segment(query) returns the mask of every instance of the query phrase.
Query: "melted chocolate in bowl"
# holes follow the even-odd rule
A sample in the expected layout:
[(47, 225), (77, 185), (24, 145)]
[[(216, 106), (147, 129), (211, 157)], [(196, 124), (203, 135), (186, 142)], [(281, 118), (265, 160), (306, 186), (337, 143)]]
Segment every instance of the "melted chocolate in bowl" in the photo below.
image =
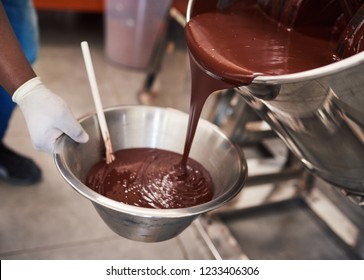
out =
[(169, 151), (151, 148), (135, 148), (131, 149), (120, 150), (115, 153), (116, 160), (109, 165), (105, 161), (101, 161), (91, 168), (86, 179), (86, 184), (95, 191), (111, 199), (131, 205), (149, 208), (155, 208), (170, 209), (191, 207), (211, 200), (213, 195), (212, 181), (208, 172), (196, 161), (189, 159), (186, 166), (186, 171), (180, 163), (182, 155)]
[[(89, 135), (91, 139), (86, 143), (80, 145), (67, 136), (62, 136), (57, 140), (54, 158), (57, 167), (61, 174), (71, 187), (91, 202), (104, 222), (115, 232), (121, 236), (134, 240), (146, 242), (159, 242), (175, 237), (190, 225), (192, 221), (202, 214), (222, 206), (232, 199), (242, 190), (247, 174), (247, 163), (240, 151), (218, 128), (207, 121), (200, 120), (199, 127), (194, 138), (194, 144), (191, 150), (190, 157), (202, 164), (210, 176), (192, 170), (199, 170), (200, 166), (189, 159), (187, 163), (187, 170), (180, 173), (181, 153), (184, 143), (188, 119), (188, 115), (180, 111), (169, 108), (135, 105), (137, 106), (119, 106), (105, 110), (105, 117), (108, 122), (110, 134), (115, 151), (120, 150), (122, 154), (116, 158), (124, 163), (119, 164), (100, 167), (100, 173), (94, 177), (95, 181), (105, 179), (106, 190), (116, 196), (126, 196), (137, 190), (132, 188), (140, 182), (155, 178), (162, 189), (153, 189), (153, 185), (148, 183), (146, 193), (136, 193), (132, 200), (140, 202), (137, 196), (147, 198), (146, 203), (153, 203), (145, 207), (130, 205), (109, 198), (91, 189), (86, 183), (87, 176), (94, 165), (102, 159), (104, 147), (96, 115), (88, 115), (80, 121), (82, 125)], [(183, 200), (185, 208), (150, 208), (166, 202), (177, 207)], [(109, 185), (118, 185), (123, 188), (128, 184), (130, 188), (125, 192), (114, 191)], [(209, 184), (209, 180), (213, 181), (213, 194), (209, 194), (210, 189), (205, 189), (205, 183)], [(171, 181), (182, 189), (174, 190), (166, 185)], [(167, 190), (172, 195), (173, 201), (164, 195)], [(160, 178), (164, 171), (168, 174), (172, 173), (170, 177)], [(182, 177), (184, 184), (179, 183), (181, 173), (188, 176)], [(198, 201), (203, 203), (192, 207), (188, 206)], [(119, 173), (121, 180), (116, 178), (114, 171)], [(190, 189), (186, 188), (186, 183), (191, 182)], [(210, 200), (206, 203), (202, 202), (205, 198)], [(158, 196), (150, 198), (149, 194)], [(202, 177), (207, 178), (206, 183)], [(208, 197), (213, 195), (212, 200)]]

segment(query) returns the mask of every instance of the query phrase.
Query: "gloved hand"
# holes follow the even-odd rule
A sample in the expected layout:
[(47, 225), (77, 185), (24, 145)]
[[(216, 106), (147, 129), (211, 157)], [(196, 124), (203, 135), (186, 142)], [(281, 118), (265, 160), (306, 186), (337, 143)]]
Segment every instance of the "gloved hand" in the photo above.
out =
[(71, 137), (75, 141), (83, 143), (88, 141), (88, 136), (81, 126), (73, 116), (67, 105), (63, 100), (48, 89), (41, 81), (39, 77), (35, 77), (25, 83), (16, 90), (12, 98), (19, 106), (25, 118), (32, 141), (34, 148), (40, 151), (44, 151), (49, 153), (53, 153), (56, 139), (64, 133)]

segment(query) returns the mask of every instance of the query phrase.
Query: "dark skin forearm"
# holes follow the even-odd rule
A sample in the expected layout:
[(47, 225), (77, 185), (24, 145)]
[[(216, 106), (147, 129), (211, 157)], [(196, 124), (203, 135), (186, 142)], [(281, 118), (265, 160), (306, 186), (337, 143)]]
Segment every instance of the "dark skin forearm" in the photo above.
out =
[(15, 35), (8, 19), (5, 12), (1, 0), (0, 2), (0, 85), (8, 92), (12, 95), (15, 91), (18, 88), (27, 81), (32, 78), (36, 76), (31, 66), (22, 50), (20, 45)]

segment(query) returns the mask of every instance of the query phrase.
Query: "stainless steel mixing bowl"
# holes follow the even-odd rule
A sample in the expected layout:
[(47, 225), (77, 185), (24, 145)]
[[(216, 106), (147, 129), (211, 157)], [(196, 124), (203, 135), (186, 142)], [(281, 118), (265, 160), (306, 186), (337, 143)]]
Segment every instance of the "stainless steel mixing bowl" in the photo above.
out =
[[(206, 203), (192, 207), (180, 209), (151, 209), (128, 205), (112, 200), (93, 191), (84, 184), (87, 173), (93, 164), (101, 160), (104, 153), (104, 147), (97, 120), (96, 115), (88, 115), (81, 120), (81, 124), (90, 136), (90, 140), (84, 144), (78, 144), (65, 135), (57, 140), (54, 158), (57, 168), (69, 185), (86, 198), (90, 200), (106, 224), (116, 233), (129, 239), (147, 242), (155, 242), (167, 240), (179, 234), (197, 217), (201, 214), (217, 208), (225, 204), (240, 192), (244, 184), (247, 173), (247, 166), (245, 158), (240, 152), (217, 127), (206, 121), (200, 120), (191, 150), (190, 157), (201, 163), (210, 173), (215, 187), (213, 199)], [(114, 150), (141, 147), (147, 147), (158, 148), (182, 153), (183, 151), (188, 120), (188, 114), (172, 109), (144, 106), (123, 106), (106, 109), (105, 115), (110, 131), (110, 135)]]

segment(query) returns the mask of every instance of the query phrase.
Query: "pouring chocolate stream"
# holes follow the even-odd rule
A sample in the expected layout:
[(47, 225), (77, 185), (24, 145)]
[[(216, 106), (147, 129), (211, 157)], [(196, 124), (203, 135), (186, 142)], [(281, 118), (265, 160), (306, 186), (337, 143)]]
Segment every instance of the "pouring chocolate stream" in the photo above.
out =
[[(315, 28), (304, 26), (299, 26), (300, 32), (295, 32), (294, 23), (303, 21), (290, 21), (292, 26), (288, 27), (279, 23), (274, 18), (267, 16), (267, 12), (258, 5), (257, 1), (238, 1), (226, 9), (203, 13), (194, 17), (186, 25), (186, 38), (190, 53), (191, 72), (192, 78), (190, 114), (183, 155), (180, 162), (174, 160), (169, 162), (169, 169), (162, 172), (168, 176), (173, 173), (178, 176), (173, 177), (172, 184), (179, 182), (185, 183), (188, 166), (188, 157), (203, 106), (209, 95), (215, 91), (250, 84), (257, 75), (276, 75), (294, 73), (316, 68), (335, 62), (338, 58), (336, 51), (337, 36), (331, 36), (331, 30), (326, 25)], [(140, 184), (133, 185), (134, 176), (142, 176), (141, 180), (157, 178), (161, 174), (155, 165), (150, 169), (150, 164), (139, 166), (140, 162), (136, 162), (138, 167), (134, 170), (135, 174), (124, 178), (134, 191)], [(148, 194), (139, 196), (136, 201), (125, 198), (125, 203), (146, 207), (176, 207), (166, 202), (169, 198), (158, 205), (155, 201), (151, 203), (147, 200), (160, 195), (160, 188), (153, 188), (148, 190)], [(280, 18), (287, 20), (287, 14), (282, 14)], [(99, 178), (104, 179), (106, 175), (102, 172)], [(299, 20), (303, 14), (294, 14)], [(190, 197), (196, 196), (196, 192), (190, 192)], [(140, 202), (140, 198), (146, 198), (147, 202)], [(286, 13), (290, 13), (289, 9), (281, 9)], [(147, 169), (154, 171), (148, 175)], [(116, 165), (115, 169), (124, 170)], [(139, 161), (145, 161), (144, 155)], [(291, 4), (296, 1), (286, 1)], [(104, 189), (100, 186), (94, 189)], [(109, 193), (114, 193), (109, 187)], [(112, 185), (110, 180), (107, 185)], [(182, 203), (178, 207), (184, 207)], [(147, 184), (143, 186), (152, 186)]]

